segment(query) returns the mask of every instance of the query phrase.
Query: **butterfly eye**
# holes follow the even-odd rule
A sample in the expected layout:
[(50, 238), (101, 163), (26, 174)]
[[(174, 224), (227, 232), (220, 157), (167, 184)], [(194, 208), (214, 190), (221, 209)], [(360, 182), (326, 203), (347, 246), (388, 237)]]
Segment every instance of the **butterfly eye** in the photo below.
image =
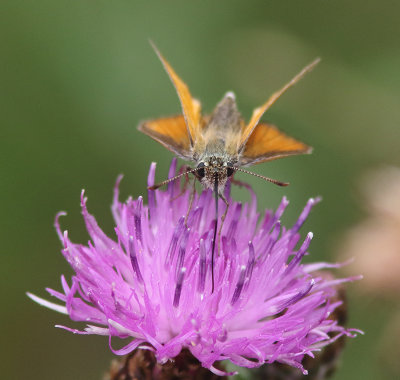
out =
[(228, 163), (227, 168), (227, 177), (231, 177), (233, 175), (234, 171), (233, 165), (230, 163)]
[(200, 162), (198, 166), (197, 165), (197, 170), (196, 172), (198, 176), (198, 177), (203, 178), (205, 175), (205, 166), (203, 162)]

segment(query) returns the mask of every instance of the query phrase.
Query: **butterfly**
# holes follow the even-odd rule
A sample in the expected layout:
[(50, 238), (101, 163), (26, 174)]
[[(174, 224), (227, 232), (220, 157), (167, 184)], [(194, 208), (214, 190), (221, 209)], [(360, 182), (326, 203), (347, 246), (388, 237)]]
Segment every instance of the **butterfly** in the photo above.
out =
[[(274, 125), (259, 121), (263, 115), (283, 93), (295, 84), (319, 63), (319, 57), (304, 68), (289, 82), (279, 90), (271, 95), (265, 103), (253, 111), (250, 121), (246, 124), (238, 110), (234, 93), (228, 91), (210, 115), (202, 115), (200, 102), (191, 95), (188, 87), (176, 73), (154, 45), (152, 46), (162, 63), (176, 89), (182, 108), (182, 115), (168, 117), (145, 121), (140, 124), (138, 129), (158, 142), (179, 157), (194, 163), (194, 168), (153, 186), (149, 188), (153, 190), (192, 172), (203, 186), (214, 191), (216, 202), (216, 217), (218, 221), (218, 198), (222, 199), (227, 206), (222, 218), (222, 224), (226, 215), (229, 205), (223, 193), (227, 181), (237, 171), (253, 175), (280, 186), (285, 186), (289, 184), (242, 169), (244, 167), (293, 155), (311, 153), (311, 148), (305, 144), (279, 131)], [(215, 224), (212, 256), (214, 256), (216, 233), (217, 228)]]

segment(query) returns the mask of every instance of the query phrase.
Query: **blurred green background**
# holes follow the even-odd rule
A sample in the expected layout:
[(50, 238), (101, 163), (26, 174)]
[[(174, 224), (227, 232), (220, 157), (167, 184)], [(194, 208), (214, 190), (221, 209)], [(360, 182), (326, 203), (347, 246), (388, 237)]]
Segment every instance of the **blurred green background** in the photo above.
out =
[[(158, 161), (158, 179), (165, 179), (172, 154), (137, 131), (136, 126), (140, 120), (179, 113), (179, 103), (171, 83), (147, 41), (151, 38), (202, 103), (204, 109), (209, 112), (227, 90), (235, 91), (240, 108), (245, 118), (272, 93), (318, 55), (323, 59), (320, 65), (276, 103), (265, 119), (273, 122), (289, 134), (313, 146), (315, 152), (310, 156), (294, 157), (258, 166), (253, 171), (292, 183), (288, 188), (282, 189), (252, 178), (239, 176), (253, 185), (259, 197), (259, 208), (275, 208), (284, 193), (291, 202), (285, 222), (293, 222), (309, 196), (322, 195), (324, 200), (313, 212), (302, 232), (314, 231), (310, 260), (335, 260), (336, 249), (346, 230), (364, 216), (356, 181), (367, 169), (386, 164), (400, 165), (399, 145), (400, 131), (400, 49), (400, 2), (387, 0), (346, 0), (271, 1), (205, 0), (201, 1), (65, 0), (51, 1), (1, 0), (0, 20), (1, 199), (2, 264), (0, 277), (2, 293), (1, 323), (3, 327), (1, 350), (1, 379), (100, 379), (112, 357), (106, 338), (78, 336), (53, 328), (55, 324), (74, 324), (63, 316), (34, 304), (25, 295), (26, 290), (45, 297), (44, 287), (60, 288), (60, 274), (72, 274), (60, 253), (61, 246), (53, 227), (54, 216), (58, 210), (68, 211), (61, 224), (75, 241), (85, 242), (87, 237), (79, 210), (80, 190), (84, 188), (89, 199), (88, 206), (106, 232), (112, 234), (113, 224), (110, 212), (113, 185), (118, 174), (125, 174), (121, 187), (122, 197), (144, 194), (150, 161)], [(391, 301), (357, 295), (354, 285), (349, 285), (350, 325), (364, 330), (367, 334), (349, 342), (335, 379), (391, 379), (399, 376), (386, 362), (379, 342), (385, 325), (398, 306)], [(237, 198), (247, 196), (236, 190)]]

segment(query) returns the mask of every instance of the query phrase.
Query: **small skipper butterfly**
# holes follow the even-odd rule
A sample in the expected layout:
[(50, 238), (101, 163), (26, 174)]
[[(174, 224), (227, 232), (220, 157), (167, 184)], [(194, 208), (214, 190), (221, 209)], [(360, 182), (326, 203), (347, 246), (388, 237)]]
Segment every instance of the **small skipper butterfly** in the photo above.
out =
[[(181, 158), (195, 163), (195, 168), (148, 188), (154, 190), (189, 173), (193, 173), (204, 187), (214, 191), (216, 202), (216, 217), (218, 221), (218, 198), (223, 199), (227, 207), (222, 218), (222, 224), (226, 215), (229, 205), (223, 193), (228, 178), (238, 171), (253, 175), (280, 186), (285, 186), (289, 184), (244, 170), (243, 167), (293, 155), (311, 153), (311, 148), (305, 144), (290, 137), (281, 132), (273, 125), (259, 121), (263, 115), (283, 93), (299, 81), (304, 75), (312, 70), (320, 62), (319, 57), (304, 68), (289, 82), (279, 90), (271, 95), (265, 103), (253, 111), (250, 121), (246, 124), (238, 111), (234, 93), (229, 91), (218, 104), (210, 115), (201, 115), (201, 103), (192, 97), (187, 86), (178, 76), (156, 47), (152, 44), (154, 49), (162, 63), (176, 89), (182, 108), (182, 115), (156, 119), (142, 122), (137, 129), (160, 143)], [(217, 226), (216, 222), (214, 232), (214, 238), (212, 252), (212, 273)], [(214, 290), (214, 278), (212, 274), (212, 281)]]

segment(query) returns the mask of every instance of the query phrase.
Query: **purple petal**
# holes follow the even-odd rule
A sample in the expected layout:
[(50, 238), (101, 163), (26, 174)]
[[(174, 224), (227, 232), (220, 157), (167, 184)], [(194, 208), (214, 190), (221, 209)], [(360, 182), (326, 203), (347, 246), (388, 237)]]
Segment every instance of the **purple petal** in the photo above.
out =
[[(87, 203), (83, 191), (81, 197), (82, 213), (91, 241), (84, 245), (73, 243), (60, 227), (58, 214), (55, 221), (55, 228), (63, 246), (62, 253), (74, 272), (70, 282), (61, 276), (62, 291), (48, 290), (62, 305), (55, 304), (28, 293), (29, 297), (36, 302), (51, 309), (69, 315), (72, 320), (90, 323), (83, 331), (68, 327), (57, 326), (77, 334), (109, 335), (111, 350), (118, 355), (124, 355), (137, 348), (153, 350), (161, 364), (173, 358), (184, 348), (188, 348), (204, 367), (219, 375), (231, 375), (215, 368), (214, 362), (225, 359), (244, 367), (255, 367), (276, 361), (287, 364), (305, 371), (301, 364), (302, 358), (333, 342), (332, 334), (354, 336), (360, 331), (345, 328), (329, 318), (341, 302), (335, 301), (338, 284), (360, 279), (360, 275), (341, 279), (313, 273), (322, 269), (337, 268), (343, 264), (314, 263), (302, 264), (313, 236), (309, 233), (299, 249), (295, 248), (301, 238), (300, 231), (317, 199), (308, 202), (296, 223), (289, 229), (282, 226), (280, 220), (288, 204), (285, 196), (276, 211), (267, 210), (260, 219), (256, 209), (257, 199), (252, 189), (246, 185), (251, 194), (251, 203), (240, 204), (228, 197), (230, 204), (221, 238), (216, 247), (214, 262), (215, 290), (211, 292), (211, 275), (207, 273), (211, 265), (212, 242), (215, 223), (215, 212), (212, 191), (205, 191), (195, 196), (189, 213), (190, 187), (180, 194), (179, 181), (169, 182), (167, 190), (148, 191), (148, 205), (144, 204), (142, 197), (119, 203), (119, 176), (114, 189), (112, 211), (115, 221), (116, 239), (107, 236), (87, 209)], [(113, 349), (110, 338), (133, 339), (121, 349)], [(154, 184), (156, 166), (154, 162), (149, 170), (148, 185)], [(171, 164), (168, 179), (176, 174), (176, 159)], [(229, 185), (224, 192), (229, 197)], [(224, 204), (221, 199), (218, 204), (223, 208)]]

